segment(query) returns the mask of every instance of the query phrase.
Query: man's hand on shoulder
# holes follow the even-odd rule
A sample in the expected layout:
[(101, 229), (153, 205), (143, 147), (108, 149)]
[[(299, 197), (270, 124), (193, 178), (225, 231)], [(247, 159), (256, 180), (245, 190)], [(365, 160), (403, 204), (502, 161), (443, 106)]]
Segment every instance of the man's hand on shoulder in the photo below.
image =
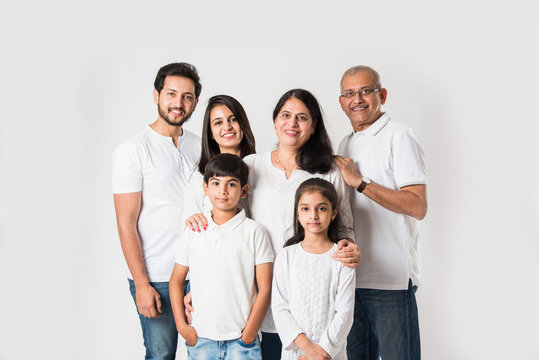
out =
[(335, 260), (340, 261), (343, 265), (347, 267), (354, 268), (360, 264), (361, 260), (361, 253), (358, 245), (351, 241), (347, 239), (341, 239), (338, 243), (337, 250), (331, 255)]
[(154, 318), (159, 317), (161, 311), (161, 301), (160, 296), (157, 292), (149, 283), (135, 285), (136, 293), (136, 302), (139, 313), (145, 317), (150, 318)]

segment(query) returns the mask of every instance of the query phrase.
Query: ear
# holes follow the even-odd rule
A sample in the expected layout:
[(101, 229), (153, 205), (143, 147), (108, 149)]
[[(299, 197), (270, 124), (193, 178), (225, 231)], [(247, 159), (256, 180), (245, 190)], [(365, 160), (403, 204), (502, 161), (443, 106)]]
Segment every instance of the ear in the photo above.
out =
[(193, 108), (193, 112), (195, 110), (197, 105), (199, 101), (199, 98), (197, 98), (195, 102), (195, 104)]
[(209, 195), (208, 187), (206, 182), (204, 180), (203, 183), (203, 187), (205, 195)]
[(336, 209), (334, 209), (331, 216), (331, 220), (333, 221), (337, 215), (338, 214), (338, 210)]
[(159, 92), (155, 89), (154, 88), (153, 93), (154, 103), (157, 104), (158, 104), (159, 98)]
[(343, 111), (345, 110), (343, 97), (339, 96), (339, 102), (341, 107)]
[(248, 194), (249, 186), (248, 184), (245, 184), (242, 188), (241, 198), (245, 198)]
[(382, 105), (385, 104), (387, 97), (388, 93), (387, 89), (383, 88), (382, 88), (379, 93), (380, 94), (381, 102)]

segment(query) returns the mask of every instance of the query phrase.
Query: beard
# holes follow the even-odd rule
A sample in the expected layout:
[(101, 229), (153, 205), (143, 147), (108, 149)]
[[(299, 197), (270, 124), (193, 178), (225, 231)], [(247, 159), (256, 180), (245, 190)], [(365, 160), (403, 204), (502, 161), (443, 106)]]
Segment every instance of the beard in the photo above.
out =
[[(181, 127), (191, 116), (193, 111), (189, 112), (188, 112), (183, 108), (171, 108), (167, 109), (168, 113), (160, 106), (158, 104), (158, 112), (160, 117), (168, 124), (172, 126)], [(179, 121), (173, 121), (169, 116), (168, 112), (169, 113), (171, 109), (179, 109), (183, 111), (185, 116), (181, 117)]]

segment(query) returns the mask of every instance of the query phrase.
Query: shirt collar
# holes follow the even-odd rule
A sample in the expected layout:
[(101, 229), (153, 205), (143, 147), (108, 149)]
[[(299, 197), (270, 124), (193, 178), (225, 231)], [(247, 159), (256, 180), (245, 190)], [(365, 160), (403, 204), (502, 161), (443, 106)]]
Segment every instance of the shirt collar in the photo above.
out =
[(385, 113), (379, 118), (370, 126), (366, 129), (362, 131), (357, 132), (354, 134), (361, 134), (374, 136), (378, 134), (378, 132), (382, 130), (387, 124), (391, 119), (390, 118), (387, 114), (388, 113)]
[(229, 231), (232, 231), (244, 221), (246, 217), (245, 210), (241, 209), (235, 216), (225, 223), (221, 225), (218, 225), (214, 222), (210, 212), (206, 214), (206, 217), (208, 221), (208, 227), (207, 231), (218, 229)]

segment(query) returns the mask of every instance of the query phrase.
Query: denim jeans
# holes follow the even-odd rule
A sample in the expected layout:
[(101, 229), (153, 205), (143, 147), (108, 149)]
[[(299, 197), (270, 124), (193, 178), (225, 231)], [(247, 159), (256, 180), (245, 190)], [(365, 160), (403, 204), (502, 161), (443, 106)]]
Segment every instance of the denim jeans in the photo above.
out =
[(409, 281), (408, 290), (381, 290), (357, 288), (355, 294), (354, 324), (347, 338), (347, 355), (349, 360), (378, 360), (381, 356), (383, 360), (419, 360), (421, 356), (420, 351), (420, 344), (418, 314), (415, 293), (418, 288)]
[[(144, 345), (146, 349), (145, 359), (158, 360), (171, 360), (175, 359), (177, 349), (178, 335), (170, 302), (169, 289), (169, 282), (150, 282), (150, 284), (157, 292), (161, 296), (162, 311), (158, 318), (148, 318), (143, 316), (137, 311), (141, 325), (144, 341)], [(136, 304), (136, 291), (133, 280), (128, 279), (131, 294)]]
[(186, 344), (188, 355), (188, 359), (193, 360), (261, 360), (260, 342), (258, 336), (252, 344), (245, 344), (240, 338), (232, 340), (220, 341), (216, 341), (199, 337), (195, 345), (191, 347)]
[(262, 357), (263, 360), (281, 360), (282, 344), (279, 337), (277, 333), (271, 333), (263, 332), (262, 335), (261, 347)]

